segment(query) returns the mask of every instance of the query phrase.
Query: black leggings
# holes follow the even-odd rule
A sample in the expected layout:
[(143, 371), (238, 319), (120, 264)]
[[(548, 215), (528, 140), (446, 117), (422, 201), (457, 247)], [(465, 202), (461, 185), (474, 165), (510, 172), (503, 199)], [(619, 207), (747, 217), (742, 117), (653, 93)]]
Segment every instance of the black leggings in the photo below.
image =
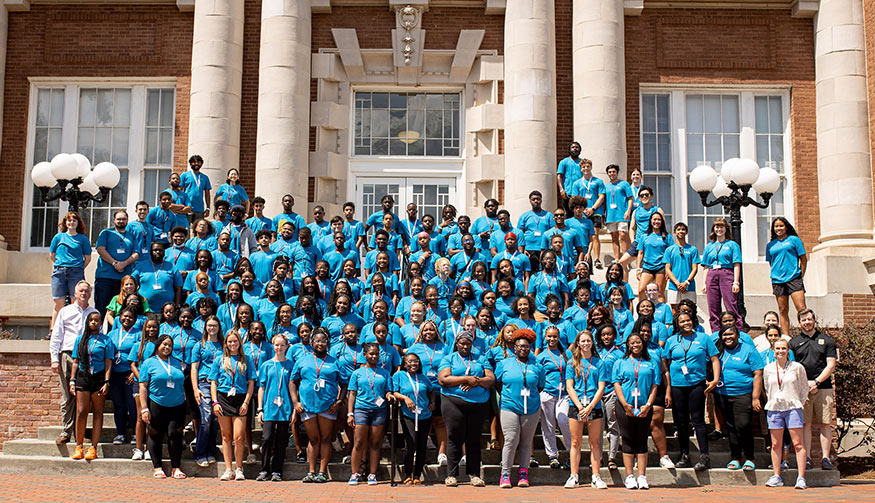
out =
[(480, 440), (487, 409), (487, 403), (472, 403), (456, 397), (443, 395), (441, 399), (442, 415), (446, 424), (448, 439), (447, 447), (448, 467), (448, 476), (457, 477), (459, 470), (459, 464), (462, 454), (462, 446), (465, 445), (466, 457), (466, 471), (469, 476), (480, 476), (481, 455)]
[(264, 421), (262, 425), (263, 430), (262, 437), (262, 472), (279, 473), (281, 474), (286, 454), (286, 448), (288, 444), (290, 432), (290, 426), (289, 421)]
[(426, 447), (431, 425), (431, 416), (427, 419), (420, 419), (417, 431), (415, 419), (402, 414), (402, 420), (401, 424), (405, 442), (404, 467), (404, 474), (405, 478), (410, 477), (415, 479), (421, 477), (426, 456)]
[(648, 453), (648, 439), (650, 432), (650, 425), (653, 413), (653, 407), (650, 408), (648, 414), (644, 417), (633, 417), (627, 416), (624, 408), (618, 403), (616, 407), (616, 415), (622, 439), (622, 450), (624, 454), (643, 454)]
[(181, 464), (181, 457), (183, 449), (183, 431), (187, 408), (185, 403), (170, 407), (161, 406), (149, 399), (150, 420), (148, 432), (149, 437), (147, 445), (154, 468), (161, 468), (162, 464), (163, 436), (167, 436), (168, 449), (172, 468), (179, 468)]
[(714, 394), (715, 404), (723, 416), (726, 429), (725, 433), (728, 433), (731, 456), (733, 460), (741, 460), (743, 452), (745, 460), (754, 460), (754, 438), (752, 432), (752, 418), (753, 414), (752, 401), (752, 394), (730, 396), (718, 394)]
[(689, 443), (690, 421), (694, 427), (700, 454), (709, 454), (707, 433), (705, 423), (705, 396), (704, 391), (707, 385), (703, 381), (693, 386), (672, 386), (671, 390), (673, 415), (678, 441), (681, 453), (689, 453)]

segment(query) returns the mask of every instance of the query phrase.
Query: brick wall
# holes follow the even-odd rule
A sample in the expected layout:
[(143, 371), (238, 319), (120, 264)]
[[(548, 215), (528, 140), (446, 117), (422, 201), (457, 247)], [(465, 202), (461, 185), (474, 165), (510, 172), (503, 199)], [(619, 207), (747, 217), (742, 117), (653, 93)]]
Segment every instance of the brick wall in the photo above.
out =
[(60, 425), (60, 385), (57, 375), (50, 371), (50, 359), (48, 353), (0, 353), (0, 386), (3, 390), (3, 405), (0, 409), (0, 450), (6, 440), (25, 438), (36, 438), (39, 427)]
[(258, 99), (260, 44), (261, 16), (261, 2), (247, 1), (245, 5), (244, 18), (242, 85), (239, 164), (241, 179), (241, 183), (246, 189), (250, 199), (256, 196), (255, 177), (255, 171)]
[(8, 40), (5, 83), (2, 148), (0, 155), (0, 169), (4, 174), (4, 190), (0, 194), (0, 232), (8, 241), (10, 250), (20, 250), (21, 208), (25, 180), (29, 180), (29, 170), (25, 170), (29, 97), (28, 77), (56, 77), (61, 80), (88, 77), (178, 77), (174, 166), (178, 170), (186, 168), (191, 48), (193, 18), (191, 13), (183, 13), (174, 5), (165, 6), (144, 5), (113, 7), (106, 5), (32, 5), (30, 12), (10, 12), (9, 17)]
[[(556, 58), (556, 85), (557, 107), (556, 132), (556, 163), (568, 156), (568, 147), (571, 141), (575, 141), (573, 126), (573, 63), (572, 40), (573, 0), (555, 0), (555, 36)], [(556, 182), (557, 200), (559, 186)]]
[(843, 319), (845, 323), (865, 324), (875, 317), (875, 295), (865, 294), (843, 294), (842, 299)]
[(640, 17), (625, 17), (626, 93), (626, 130), (629, 169), (640, 165), (639, 110), (639, 91), (641, 83), (710, 84), (717, 86), (729, 84), (778, 84), (791, 86), (790, 110), (795, 210), (795, 226), (808, 250), (816, 244), (820, 231), (818, 202), (815, 123), (813, 24), (812, 19), (793, 19), (788, 11), (763, 10), (653, 9), (647, 8)]

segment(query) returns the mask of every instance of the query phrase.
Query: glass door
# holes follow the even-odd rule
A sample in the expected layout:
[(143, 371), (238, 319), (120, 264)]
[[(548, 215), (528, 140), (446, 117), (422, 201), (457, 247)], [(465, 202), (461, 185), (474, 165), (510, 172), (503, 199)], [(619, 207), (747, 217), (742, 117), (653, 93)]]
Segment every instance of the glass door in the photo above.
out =
[(380, 202), (385, 195), (391, 195), (395, 201), (395, 212), (401, 218), (406, 218), (406, 207), (411, 202), (417, 203), (420, 218), (429, 213), (439, 222), (443, 206), (450, 204), (456, 205), (456, 178), (386, 177), (362, 177), (356, 179), (356, 203), (360, 209), (359, 216), (364, 221), (373, 213), (381, 210)]

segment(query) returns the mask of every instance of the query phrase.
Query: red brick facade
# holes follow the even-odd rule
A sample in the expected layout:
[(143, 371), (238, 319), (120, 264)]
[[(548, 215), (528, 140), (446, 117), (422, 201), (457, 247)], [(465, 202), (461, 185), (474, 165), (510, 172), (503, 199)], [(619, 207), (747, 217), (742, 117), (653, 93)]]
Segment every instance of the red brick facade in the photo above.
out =
[(867, 294), (842, 294), (843, 320), (846, 323), (864, 324), (869, 322), (875, 315), (875, 295)]
[(792, 18), (789, 11), (773, 10), (712, 10), (654, 9), (646, 8), (641, 16), (625, 18), (626, 108), (628, 168), (640, 166), (639, 88), (641, 84), (667, 83), (678, 84), (711, 84), (715, 85), (744, 84), (790, 85), (792, 145), (795, 212), (794, 225), (808, 250), (817, 243), (820, 232), (817, 185), (817, 164), (816, 160), (813, 20)]
[(60, 383), (57, 375), (50, 371), (50, 361), (48, 353), (39, 354), (25, 353), (1, 353), (0, 358), (0, 386), (3, 390), (3, 405), (0, 409), (0, 450), (4, 441), (21, 438), (36, 438), (38, 427), (49, 426), (57, 426), (60, 422)]

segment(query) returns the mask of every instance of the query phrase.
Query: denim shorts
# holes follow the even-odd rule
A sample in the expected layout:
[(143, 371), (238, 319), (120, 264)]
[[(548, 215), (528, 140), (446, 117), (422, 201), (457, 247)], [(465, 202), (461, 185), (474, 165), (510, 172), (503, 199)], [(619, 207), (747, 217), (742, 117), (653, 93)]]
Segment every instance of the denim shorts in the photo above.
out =
[(51, 278), (51, 289), (53, 299), (63, 299), (68, 295), (72, 298), (74, 297), (75, 287), (77, 283), (85, 279), (84, 274), (84, 268), (78, 267), (59, 267), (55, 266), (53, 270)]
[(315, 412), (310, 412), (304, 411), (300, 417), (302, 422), (305, 422), (312, 418), (321, 417), (332, 421), (336, 420), (337, 416), (336, 414), (331, 414), (327, 411), (317, 413)]
[(375, 409), (360, 409), (358, 408), (354, 409), (354, 421), (356, 426), (360, 425), (373, 426), (386, 425), (388, 417), (388, 412), (386, 407), (382, 407)]
[(804, 418), (802, 409), (793, 409), (786, 411), (767, 411), (766, 414), (769, 429), (784, 429), (785, 427), (789, 429), (800, 428), (804, 428)]

